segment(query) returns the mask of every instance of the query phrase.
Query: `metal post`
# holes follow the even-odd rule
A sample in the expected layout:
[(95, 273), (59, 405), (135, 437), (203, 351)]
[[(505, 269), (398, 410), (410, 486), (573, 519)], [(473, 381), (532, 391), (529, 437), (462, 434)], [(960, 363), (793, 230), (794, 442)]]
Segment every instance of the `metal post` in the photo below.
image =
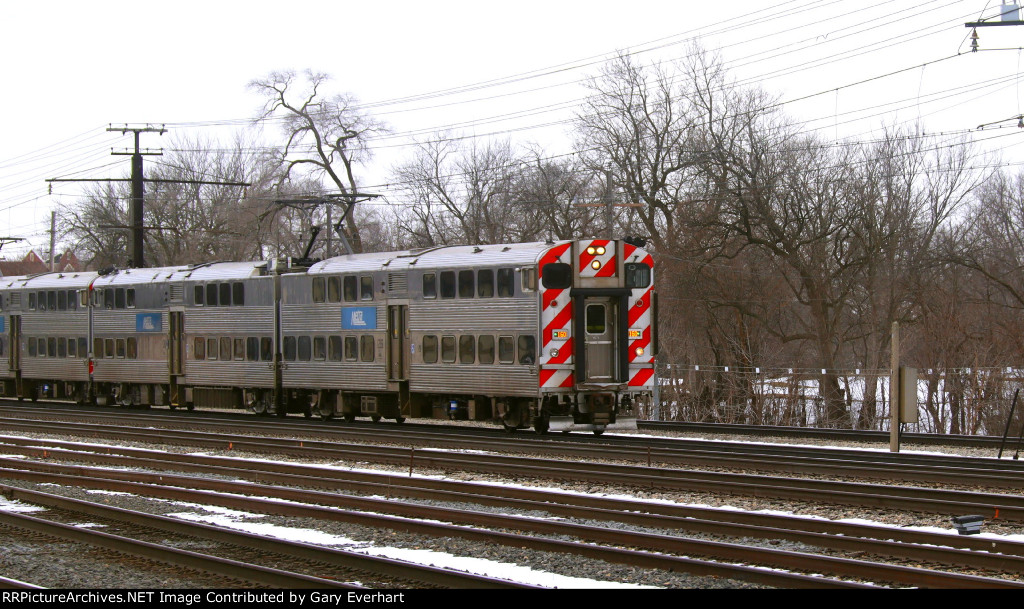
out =
[(899, 398), (899, 331), (898, 322), (893, 321), (891, 329), (891, 361), (890, 384), (889, 392), (890, 396), (890, 452), (899, 452), (899, 411), (900, 409)]

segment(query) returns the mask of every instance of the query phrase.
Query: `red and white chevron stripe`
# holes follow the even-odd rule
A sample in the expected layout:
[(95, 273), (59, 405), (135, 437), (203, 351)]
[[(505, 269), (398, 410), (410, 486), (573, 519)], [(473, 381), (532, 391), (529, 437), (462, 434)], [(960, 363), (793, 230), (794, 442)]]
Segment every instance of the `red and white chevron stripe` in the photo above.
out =
[[(545, 388), (571, 387), (574, 382), (571, 368), (574, 344), (572, 333), (573, 308), (569, 296), (570, 289), (548, 289), (543, 287), (543, 282), (539, 281), (541, 296), (541, 322), (540, 387)], [(557, 262), (571, 264), (572, 258), (571, 242), (552, 247), (540, 260), (538, 267), (542, 270), (546, 264)], [(565, 337), (556, 339), (556, 333)], [(548, 366), (559, 366), (559, 368), (548, 368)], [(552, 351), (557, 351), (557, 355), (552, 355)]]
[[(616, 254), (614, 241), (596, 239), (594, 240), (583, 240), (579, 242), (579, 276), (584, 277), (613, 277), (616, 273)], [(594, 268), (595, 261), (599, 264), (598, 268)]]

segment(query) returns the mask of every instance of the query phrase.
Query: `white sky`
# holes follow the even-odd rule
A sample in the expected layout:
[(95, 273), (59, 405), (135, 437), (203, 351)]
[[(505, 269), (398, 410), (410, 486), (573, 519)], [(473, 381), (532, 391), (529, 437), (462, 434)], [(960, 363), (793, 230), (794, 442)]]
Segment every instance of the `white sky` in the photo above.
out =
[[(177, 137), (196, 135), (226, 142), (254, 116), (262, 101), (245, 85), (273, 70), (308, 68), (333, 75), (330, 93), (350, 92), (370, 104), (467, 85), (491, 83), (468, 94), (450, 93), (409, 102), (375, 105), (374, 115), (389, 123), (395, 135), (377, 143), (377, 161), (364, 170), (368, 189), (387, 195), (389, 167), (411, 155), (413, 139), (455, 125), (454, 132), (540, 143), (551, 156), (571, 151), (567, 122), (583, 92), (578, 84), (618, 51), (638, 52), (638, 61), (676, 60), (686, 52), (688, 38), (699, 35), (704, 47), (721, 52), (732, 79), (756, 85), (785, 102), (784, 111), (824, 138), (870, 139), (884, 125), (921, 123), (928, 133), (968, 134), (1015, 171), (1024, 154), (1024, 131), (1015, 127), (1024, 107), (1019, 84), (1024, 27), (979, 28), (981, 52), (971, 53), (965, 22), (996, 16), (1000, 0), (792, 0), (719, 2), (574, 0), (527, 0), (506, 4), (454, 0), (354, 2), (311, 0), (297, 4), (258, 1), (58, 2), (7, 3), (0, 17), (0, 50), (5, 86), (0, 103), (0, 237), (26, 237), (27, 241), (5, 246), (0, 254), (12, 257), (48, 248), (50, 210), (74, 203), (83, 186), (59, 183), (49, 195), (46, 178), (125, 177), (130, 158), (109, 153), (132, 146), (131, 137), (105, 131), (109, 124), (166, 123), (169, 134), (143, 134), (142, 146), (167, 149)], [(977, 132), (978, 124), (998, 122), (1004, 128)], [(854, 85), (903, 68), (913, 68), (896, 75)], [(530, 79), (497, 80), (530, 73)]]

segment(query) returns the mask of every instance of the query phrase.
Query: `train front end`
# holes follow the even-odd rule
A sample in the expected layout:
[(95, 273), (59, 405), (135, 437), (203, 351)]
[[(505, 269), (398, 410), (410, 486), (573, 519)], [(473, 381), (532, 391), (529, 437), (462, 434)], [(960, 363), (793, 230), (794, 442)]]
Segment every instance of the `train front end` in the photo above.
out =
[(598, 435), (606, 430), (636, 430), (636, 413), (653, 398), (655, 377), (656, 322), (652, 256), (643, 249), (643, 243), (635, 240), (587, 239), (553, 245), (542, 257), (538, 265), (541, 306), (541, 351), (539, 360), (540, 410), (533, 422), (538, 431), (591, 431)]

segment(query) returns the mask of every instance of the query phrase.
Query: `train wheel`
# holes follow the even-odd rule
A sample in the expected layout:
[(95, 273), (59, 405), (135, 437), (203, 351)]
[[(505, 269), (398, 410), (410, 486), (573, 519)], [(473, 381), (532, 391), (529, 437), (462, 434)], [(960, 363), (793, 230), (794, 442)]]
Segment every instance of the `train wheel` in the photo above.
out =
[(373, 415), (372, 414), (371, 419), (374, 423), (378, 423), (381, 419), (381, 416), (379, 415)]
[(599, 436), (603, 434), (605, 430), (601, 429), (602, 430), (593, 430), (593, 433), (595, 436)]
[(196, 408), (195, 407), (194, 403), (188, 402), (190, 403), (186, 403), (186, 408), (188, 411), (192, 411)]
[(344, 414), (344, 419), (347, 423), (351, 423), (355, 421), (356, 417), (357, 416), (353, 413), (349, 412)]
[(518, 428), (514, 425), (510, 425), (503, 420), (502, 423), (504, 429), (507, 433), (512, 434), (516, 432)]
[(267, 398), (265, 394), (260, 394), (255, 399), (252, 404), (252, 409), (254, 413), (260, 416), (266, 416), (268, 409), (268, 402)]
[(397, 424), (401, 424), (405, 422), (406, 420), (406, 418), (401, 416), (397, 416), (395, 420)]
[(542, 415), (535, 418), (534, 423), (534, 428), (536, 433), (540, 435), (545, 435), (548, 433), (550, 426), (550, 419), (546, 416)]
[(177, 409), (177, 405), (172, 403), (168, 405), (170, 410), (175, 410)]

